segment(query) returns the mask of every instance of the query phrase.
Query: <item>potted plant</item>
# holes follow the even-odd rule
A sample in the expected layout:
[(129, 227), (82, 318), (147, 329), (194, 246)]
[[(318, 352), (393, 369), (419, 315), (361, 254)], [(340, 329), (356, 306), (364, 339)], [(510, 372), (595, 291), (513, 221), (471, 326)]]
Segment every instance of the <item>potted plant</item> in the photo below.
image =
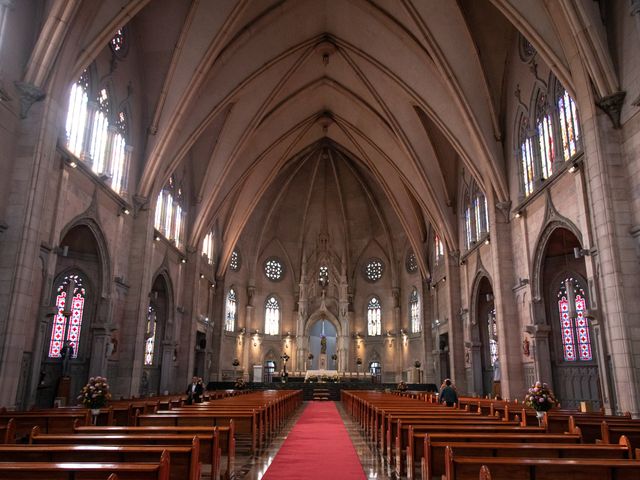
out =
[(557, 404), (557, 401), (552, 391), (551, 391), (546, 383), (542, 383), (538, 381), (533, 386), (529, 388), (524, 400), (525, 405), (535, 410), (540, 423), (544, 415), (543, 414)]

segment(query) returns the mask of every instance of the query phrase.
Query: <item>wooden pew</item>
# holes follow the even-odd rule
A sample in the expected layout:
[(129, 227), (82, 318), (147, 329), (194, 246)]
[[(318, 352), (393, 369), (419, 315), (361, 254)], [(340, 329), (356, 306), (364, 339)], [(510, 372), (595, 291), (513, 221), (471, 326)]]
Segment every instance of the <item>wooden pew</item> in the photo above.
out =
[(606, 421), (601, 422), (601, 439), (604, 444), (609, 444), (618, 442), (621, 437), (624, 436), (628, 438), (633, 448), (640, 448), (640, 427), (636, 423), (630, 424), (610, 424)]
[(0, 443), (5, 444), (12, 444), (16, 442), (15, 420), (11, 417), (6, 424), (0, 426)]
[[(574, 434), (550, 434), (534, 435), (518, 433), (502, 433), (498, 434), (446, 432), (437, 433), (425, 432), (414, 432), (411, 428), (410, 443), (407, 447), (407, 465), (422, 466), (423, 471), (427, 468), (441, 471), (445, 467), (434, 466), (433, 462), (440, 462), (439, 465), (444, 465), (444, 446), (453, 443), (461, 443), (465, 442), (482, 443), (492, 442), (497, 443), (514, 443), (531, 444), (546, 443), (576, 445), (581, 443), (581, 436)], [(424, 465), (429, 460), (430, 464)], [(407, 472), (413, 473), (413, 469)]]
[(60, 463), (84, 462), (88, 460), (97, 463), (157, 463), (163, 452), (168, 452), (170, 457), (169, 480), (200, 480), (199, 447), (199, 439), (195, 437), (191, 446), (187, 447), (167, 446), (131, 446), (67, 445), (6, 445), (0, 446), (0, 462), (18, 462), (22, 463), (35, 462)]
[(111, 463), (59, 462), (0, 462), (0, 477), (4, 480), (85, 480), (111, 479), (114, 472), (119, 480), (169, 480), (170, 457), (168, 452), (163, 451), (157, 463)]
[[(125, 446), (189, 446), (193, 444), (194, 435), (185, 434), (145, 435), (140, 434), (122, 435), (99, 435), (77, 434), (69, 435), (41, 434), (38, 427), (34, 427), (30, 437), (30, 444), (37, 445), (102, 445)], [(211, 472), (219, 472), (220, 458), (219, 439), (217, 431), (212, 434), (197, 435), (200, 445), (199, 463), (211, 465)]]
[(457, 455), (467, 457), (511, 457), (534, 458), (572, 458), (633, 459), (633, 452), (627, 439), (623, 438), (619, 445), (602, 445), (553, 442), (559, 435), (549, 438), (545, 435), (538, 436), (539, 443), (530, 443), (523, 439), (519, 439), (515, 441), (504, 442), (502, 438), (495, 438), (491, 440), (454, 442), (448, 440), (442, 441), (432, 441), (430, 435), (426, 435), (424, 442), (424, 455), (421, 463), (422, 467), (422, 480), (430, 480), (435, 476), (439, 477), (446, 474), (446, 466), (445, 462), (446, 448), (450, 447)]
[(597, 479), (636, 480), (640, 477), (640, 461), (636, 460), (604, 459), (583, 458), (579, 459), (555, 459), (508, 457), (466, 457), (455, 454), (453, 449), (447, 446), (446, 455), (446, 474), (441, 478), (448, 480), (475, 480), (479, 478), (479, 471), (484, 466), (484, 479), (489, 473), (492, 480), (561, 480), (570, 479), (575, 480), (582, 479), (586, 480)]
[(178, 434), (183, 435), (187, 434), (192, 436), (197, 435), (213, 435), (216, 431), (219, 437), (220, 452), (227, 457), (226, 468), (226, 475), (230, 476), (234, 470), (235, 460), (235, 441), (234, 424), (232, 420), (228, 426), (210, 427), (189, 426), (183, 427), (174, 427), (154, 426), (150, 427), (120, 426), (110, 426), (106, 427), (94, 426), (78, 426), (74, 427), (75, 434), (102, 435), (129, 435), (133, 434), (150, 435), (157, 435)]
[(75, 420), (84, 425), (90, 424), (91, 418), (89, 409), (82, 409), (67, 411), (60, 409), (50, 409), (39, 411), (14, 411), (6, 413), (0, 413), (0, 423), (9, 422), (10, 419), (14, 419), (15, 425), (15, 436), (18, 440), (22, 438), (26, 439), (34, 426), (39, 426), (42, 431), (48, 433), (72, 433)]

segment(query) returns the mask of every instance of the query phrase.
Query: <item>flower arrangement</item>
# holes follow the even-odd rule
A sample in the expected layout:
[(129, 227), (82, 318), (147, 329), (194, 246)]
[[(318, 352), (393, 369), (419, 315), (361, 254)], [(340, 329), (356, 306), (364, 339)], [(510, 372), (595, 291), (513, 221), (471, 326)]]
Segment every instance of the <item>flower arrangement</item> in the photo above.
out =
[(305, 383), (313, 383), (318, 381), (318, 376), (316, 375), (310, 375), (305, 379)]
[(340, 380), (340, 378), (338, 374), (334, 374), (331, 379), (334, 383), (338, 383)]
[(414, 365), (415, 368), (420, 368), (421, 366), (421, 362), (419, 360), (415, 360)]
[(238, 377), (235, 382), (234, 387), (234, 389), (241, 390), (245, 389), (247, 386), (246, 382), (245, 382), (244, 378), (240, 377)]
[(105, 377), (98, 376), (96, 377), (91, 377), (88, 382), (81, 390), (80, 395), (78, 395), (77, 400), (85, 406), (86, 408), (97, 409), (104, 407), (111, 398), (111, 394), (109, 391), (109, 386)]
[(320, 381), (323, 383), (327, 382), (329, 379), (328, 375), (324, 374), (323, 373), (320, 377)]
[(232, 362), (232, 366), (237, 367), (241, 364), (240, 363), (238, 359), (236, 357)]
[(557, 404), (557, 401), (552, 391), (551, 391), (546, 383), (542, 383), (538, 381), (528, 390), (524, 400), (525, 405), (538, 411), (543, 412), (547, 411)]
[(398, 383), (397, 387), (396, 387), (398, 391), (406, 391), (408, 387), (407, 388), (407, 384), (403, 381), (402, 381)]

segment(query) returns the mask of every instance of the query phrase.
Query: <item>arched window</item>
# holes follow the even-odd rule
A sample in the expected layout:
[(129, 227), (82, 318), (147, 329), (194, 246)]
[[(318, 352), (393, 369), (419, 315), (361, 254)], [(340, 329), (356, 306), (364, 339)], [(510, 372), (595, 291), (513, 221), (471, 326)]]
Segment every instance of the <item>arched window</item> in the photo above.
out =
[[(77, 358), (80, 344), (80, 338), (86, 294), (83, 279), (79, 276), (75, 274), (68, 274), (63, 280), (56, 289), (56, 304), (57, 312), (53, 320), (48, 357), (53, 358), (61, 358), (63, 351), (63, 347), (71, 348), (71, 358)], [(72, 299), (70, 307), (67, 304), (67, 300), (70, 295)]]
[(413, 273), (417, 271), (418, 270), (418, 266), (417, 259), (414, 252), (410, 250), (407, 254), (405, 261), (405, 266), (408, 273)]
[(411, 293), (409, 301), (409, 310), (411, 330), (414, 334), (421, 331), (421, 326), (420, 305), (418, 292), (416, 288), (414, 287)]
[(542, 90), (535, 90), (535, 114), (531, 119), (535, 125), (529, 125), (529, 119), (523, 114), (520, 119), (518, 143), (522, 193), (525, 198), (530, 195), (538, 183), (549, 178), (553, 175), (554, 164), (561, 160), (568, 161), (581, 151), (580, 132), (577, 107), (574, 101), (565, 89), (556, 78), (552, 76), (549, 82), (550, 88), (548, 93)]
[(324, 286), (328, 285), (329, 279), (329, 270), (327, 266), (326, 265), (322, 265), (319, 269), (318, 277), (318, 281), (320, 285), (324, 287)]
[(186, 212), (183, 208), (183, 195), (182, 188), (176, 184), (175, 176), (172, 175), (166, 185), (160, 192), (157, 198), (154, 222), (155, 228), (166, 238), (175, 244), (177, 248), (183, 248), (184, 244)]
[(149, 366), (153, 365), (155, 349), (157, 325), (157, 317), (155, 309), (152, 305), (149, 305), (148, 310), (145, 337), (145, 342), (144, 365)]
[(225, 317), (225, 331), (231, 332), (235, 331), (235, 327), (237, 316), (237, 299), (235, 290), (231, 288), (228, 293), (226, 302)]
[(534, 181), (533, 142), (528, 130), (528, 119), (523, 115), (521, 120), (520, 131), (520, 147), (519, 151), (520, 159), (520, 166), (523, 192), (526, 197), (533, 191)]
[(65, 125), (67, 149), (80, 160), (86, 162), (94, 173), (120, 195), (126, 194), (131, 148), (127, 144), (128, 119), (125, 109), (119, 110), (115, 116), (112, 107), (112, 100), (108, 89), (104, 87), (97, 92), (92, 92), (89, 73), (86, 69), (77, 81), (70, 88), (68, 109)]
[(566, 277), (561, 283), (557, 295), (561, 329), (561, 333), (564, 361), (568, 362), (583, 361), (592, 361), (593, 359), (590, 337), (590, 330), (588, 319), (584, 316), (587, 300), (585, 292), (578, 280), (572, 277)]
[(205, 256), (209, 265), (213, 265), (214, 245), (214, 241), (213, 232), (209, 232), (205, 237), (203, 241), (202, 251), (202, 255)]
[(579, 145), (580, 141), (580, 133), (577, 108), (573, 99), (559, 81), (556, 81), (555, 98), (555, 104), (558, 114), (558, 119), (560, 131), (560, 137), (562, 142), (563, 156), (565, 161), (571, 159), (580, 149)]
[(547, 95), (539, 91), (536, 106), (536, 127), (537, 141), (540, 157), (540, 169), (542, 179), (547, 179), (551, 177), (554, 158), (554, 147), (552, 123), (552, 117), (547, 99)]
[(438, 265), (444, 256), (444, 246), (438, 235), (434, 235), (434, 256), (435, 264)]
[(229, 268), (233, 271), (239, 271), (241, 264), (241, 259), (240, 255), (237, 250), (234, 250), (231, 255), (229, 266)]
[(280, 310), (280, 305), (278, 301), (274, 296), (270, 296), (267, 300), (265, 304), (265, 334), (270, 335), (277, 335), (279, 332)]
[(487, 202), (485, 194), (479, 187), (476, 182), (472, 180), (465, 191), (463, 208), (464, 214), (464, 242), (467, 249), (472, 247), (489, 234), (489, 220)]
[(369, 302), (367, 311), (368, 329), (368, 335), (372, 336), (381, 335), (382, 328), (381, 327), (381, 306), (379, 301), (377, 297), (372, 297)]

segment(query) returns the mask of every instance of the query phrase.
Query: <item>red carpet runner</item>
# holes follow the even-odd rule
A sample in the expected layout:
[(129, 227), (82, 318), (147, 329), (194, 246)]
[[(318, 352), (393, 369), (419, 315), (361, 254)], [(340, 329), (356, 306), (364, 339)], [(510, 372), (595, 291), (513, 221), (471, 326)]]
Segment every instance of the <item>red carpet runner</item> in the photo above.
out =
[(310, 402), (286, 439), (262, 479), (267, 480), (285, 480), (289, 479), (302, 480), (365, 480), (365, 475), (357, 454), (335, 405), (333, 402)]

